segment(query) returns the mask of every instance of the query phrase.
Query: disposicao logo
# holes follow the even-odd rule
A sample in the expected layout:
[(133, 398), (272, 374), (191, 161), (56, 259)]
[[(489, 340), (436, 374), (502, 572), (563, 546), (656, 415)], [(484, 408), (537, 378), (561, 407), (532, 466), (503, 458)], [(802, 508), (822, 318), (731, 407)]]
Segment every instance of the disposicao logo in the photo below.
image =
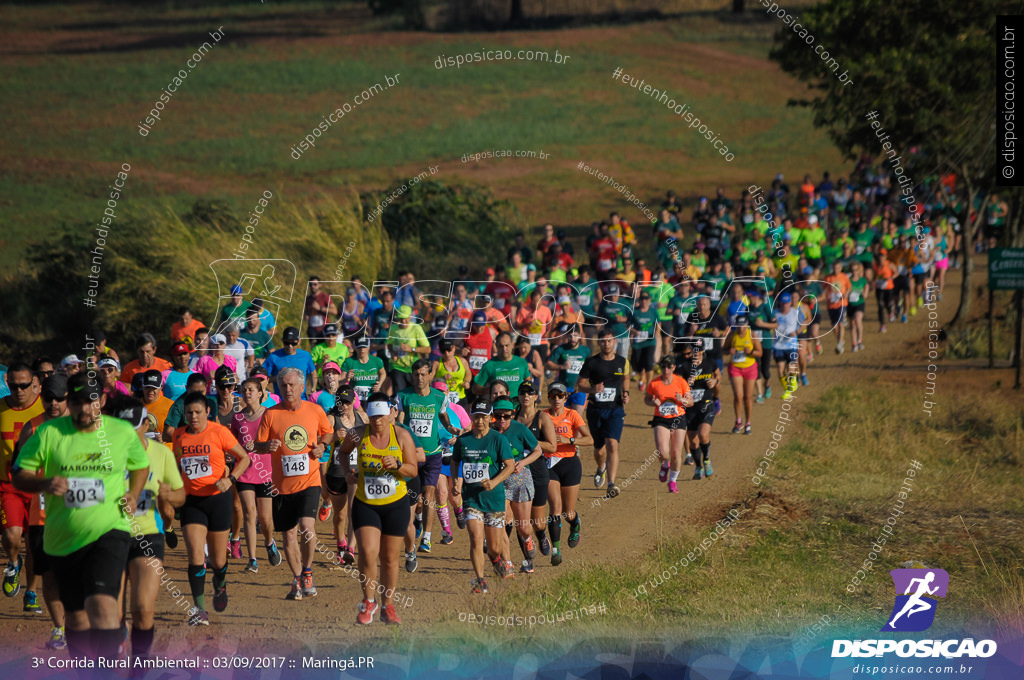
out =
[(934, 621), (937, 605), (937, 598), (945, 598), (950, 577), (944, 569), (896, 569), (890, 571), (896, 590), (895, 603), (888, 622), (880, 631), (920, 632), (928, 629)]

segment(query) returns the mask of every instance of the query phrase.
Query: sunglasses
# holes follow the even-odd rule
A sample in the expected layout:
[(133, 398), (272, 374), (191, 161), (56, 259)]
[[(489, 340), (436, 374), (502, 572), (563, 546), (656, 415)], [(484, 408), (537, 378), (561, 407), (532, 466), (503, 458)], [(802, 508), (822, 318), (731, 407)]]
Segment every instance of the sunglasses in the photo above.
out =
[(549, 393), (548, 397), (550, 398), (548, 399), (564, 399), (568, 396), (567, 395), (563, 393)]
[(33, 385), (32, 381), (27, 383), (11, 383), (10, 386), (12, 390), (27, 390)]
[(53, 395), (45, 395), (42, 397), (43, 401), (58, 402), (67, 402), (67, 396), (61, 397), (57, 397)]
[(297, 346), (299, 343), (296, 341), (286, 341), (282, 343), (286, 346)]
[(503, 413), (499, 414), (495, 414), (494, 417), (496, 420), (500, 420), (502, 421), (507, 420), (511, 420), (513, 416), (511, 413)]

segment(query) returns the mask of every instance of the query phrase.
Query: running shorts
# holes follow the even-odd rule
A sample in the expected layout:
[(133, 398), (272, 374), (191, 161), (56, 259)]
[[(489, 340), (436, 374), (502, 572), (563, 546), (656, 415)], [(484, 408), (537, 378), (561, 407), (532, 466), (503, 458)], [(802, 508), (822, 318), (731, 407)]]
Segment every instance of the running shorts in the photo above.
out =
[(189, 524), (199, 524), (205, 526), (209, 532), (230, 531), (233, 514), (233, 496), (226, 491), (209, 496), (203, 496), (187, 495), (184, 505), (180, 508), (180, 522), (183, 527)]
[(846, 315), (846, 307), (840, 307), (836, 308), (829, 308), (829, 317), (833, 327), (838, 326), (843, 320)]
[(164, 561), (165, 553), (165, 541), (164, 534), (160, 533), (138, 536), (132, 536), (129, 543), (128, 558), (129, 562), (135, 559), (140, 558), (148, 559), (154, 557), (162, 562)]
[(587, 393), (576, 391), (569, 395), (566, 403), (570, 406), (585, 406), (587, 401)]
[(586, 417), (588, 426), (594, 439), (594, 448), (604, 447), (606, 439), (614, 439), (621, 442), (621, 437), (625, 415), (622, 406), (611, 409), (605, 409), (591, 408), (587, 410)]
[(505, 479), (504, 483), (506, 500), (513, 502), (531, 502), (535, 495), (532, 475), (528, 468), (524, 468), (521, 472), (514, 472)]
[(799, 349), (779, 349), (777, 348), (773, 350), (773, 356), (776, 362), (794, 363), (798, 361), (799, 353)]
[(863, 314), (865, 310), (865, 305), (863, 302), (858, 304), (850, 304), (847, 309), (849, 317), (852, 318), (858, 312)]
[(663, 427), (672, 430), (685, 429), (686, 425), (686, 414), (669, 418), (660, 416), (656, 416), (648, 423), (653, 427)]
[(466, 505), (465, 509), (467, 520), (474, 520), (481, 521), (487, 526), (497, 528), (505, 528), (505, 512), (484, 512), (477, 508)]
[(744, 368), (739, 368), (731, 364), (729, 366), (728, 372), (731, 377), (741, 377), (747, 380), (756, 380), (758, 376), (758, 367), (756, 363)]
[(342, 475), (325, 475), (324, 480), (326, 490), (329, 494), (337, 496), (346, 496), (348, 489), (348, 482), (346, 477)]
[(925, 282), (928, 277), (928, 273), (927, 272), (923, 273), (918, 273), (912, 274), (916, 285), (923, 286)]
[(425, 462), (418, 464), (418, 475), (422, 486), (436, 486), (441, 472), (442, 464), (442, 453), (435, 453), (437, 454), (427, 455)]
[(421, 478), (417, 476), (406, 480), (407, 488), (407, 494), (411, 507), (415, 508), (421, 496), (422, 490)]
[(15, 527), (20, 527), (27, 530), (32, 495), (16, 490), (11, 482), (5, 482), (0, 485), (0, 528), (5, 529)]
[(533, 482), (534, 490), (533, 507), (543, 507), (547, 505), (548, 499), (548, 485), (550, 478), (549, 471), (547, 465), (547, 460), (543, 455), (532, 463), (529, 467)]
[(557, 459), (558, 461), (553, 467), (549, 468), (550, 481), (558, 482), (563, 487), (568, 487), (577, 486), (581, 483), (582, 477), (582, 464), (578, 455)]
[(899, 275), (894, 280), (894, 294), (897, 295), (901, 292), (909, 292), (910, 288), (909, 285), (909, 277), (906, 275)]
[(283, 532), (291, 530), (299, 524), (300, 519), (307, 518), (316, 518), (322, 491), (320, 486), (313, 486), (292, 494), (279, 494), (273, 498), (272, 507), (273, 520), (275, 529)]
[(239, 493), (246, 491), (250, 491), (254, 492), (256, 498), (272, 498), (272, 484), (270, 481), (262, 483), (235, 482), (236, 489)]
[(353, 527), (357, 532), (360, 528), (369, 527), (377, 529), (383, 536), (405, 537), (408, 529), (411, 517), (411, 511), (408, 503), (404, 498), (385, 505), (370, 505), (355, 497), (352, 507), (352, 521)]
[(654, 369), (655, 361), (654, 361), (656, 346), (652, 346), (639, 348), (634, 347), (633, 352), (633, 367), (642, 371), (650, 371)]
[(41, 575), (44, 574), (50, 570), (50, 557), (45, 553), (44, 547), (43, 537), (45, 526), (30, 526), (28, 529), (28, 547), (33, 559), (33, 573)]
[(715, 407), (713, 401), (702, 401), (686, 411), (687, 424), (687, 430), (691, 432), (697, 431), (702, 424), (712, 425), (715, 418)]
[[(85, 610), (85, 599), (95, 595), (107, 595), (115, 598), (119, 595), (129, 549), (130, 536), (127, 531), (111, 530), (101, 536), (95, 541), (65, 556), (49, 555), (50, 565), (57, 581), (60, 599), (67, 612), (76, 612)], [(228, 518), (230, 526), (230, 502)]]

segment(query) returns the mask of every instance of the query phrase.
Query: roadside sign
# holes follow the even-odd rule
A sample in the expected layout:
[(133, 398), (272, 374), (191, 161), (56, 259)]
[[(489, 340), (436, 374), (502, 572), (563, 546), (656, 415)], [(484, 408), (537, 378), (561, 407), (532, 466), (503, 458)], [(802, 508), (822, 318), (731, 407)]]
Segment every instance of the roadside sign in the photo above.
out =
[(1019, 290), (1024, 289), (1024, 248), (995, 248), (988, 251), (989, 286), (990, 290)]

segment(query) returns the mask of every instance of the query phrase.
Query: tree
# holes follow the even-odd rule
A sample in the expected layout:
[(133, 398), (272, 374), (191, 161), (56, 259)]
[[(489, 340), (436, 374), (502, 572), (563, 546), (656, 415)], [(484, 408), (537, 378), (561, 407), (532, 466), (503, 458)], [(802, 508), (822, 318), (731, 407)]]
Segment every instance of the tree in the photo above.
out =
[[(922, 149), (914, 165), (907, 168), (921, 181), (929, 174), (955, 173), (966, 189), (968, 215), (978, 196), (988, 196), (995, 183), (995, 80), (993, 39), (997, 14), (1013, 14), (1010, 3), (999, 0), (968, 2), (958, 0), (837, 0), (802, 11), (791, 26), (783, 23), (776, 34), (771, 56), (783, 69), (809, 85), (815, 96), (809, 99), (790, 101), (790, 105), (811, 106), (815, 113), (815, 126), (825, 128), (840, 150), (852, 160), (861, 150), (875, 157), (882, 147), (866, 115), (875, 110), (894, 147), (903, 150), (905, 159), (914, 147)], [(981, 223), (982, 209), (963, 225), (963, 279), (959, 307), (950, 325), (966, 321), (971, 299), (971, 236)], [(841, 68), (847, 78), (843, 83), (836, 74)], [(919, 207), (927, 197), (917, 196)]]

